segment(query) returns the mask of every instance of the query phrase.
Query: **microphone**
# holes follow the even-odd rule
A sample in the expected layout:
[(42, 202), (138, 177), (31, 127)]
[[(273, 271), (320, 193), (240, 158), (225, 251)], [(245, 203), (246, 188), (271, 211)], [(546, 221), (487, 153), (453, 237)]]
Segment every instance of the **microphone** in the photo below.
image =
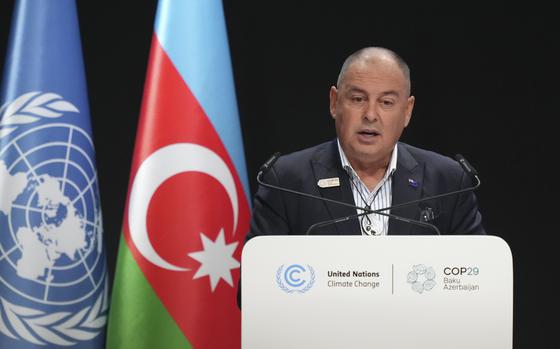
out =
[(261, 179), (267, 171), (271, 169), (275, 162), (277, 161), (281, 154), (278, 152), (276, 152), (261, 166), (256, 178), (258, 183), (263, 186), (273, 189), (282, 191), (301, 196), (309, 198), (328, 202), (357, 209), (365, 210), (365, 209), (355, 205), (314, 195), (302, 192), (297, 191), (290, 189), (266, 183)]
[(384, 216), (408, 223), (418, 225), (432, 229), (438, 234), (436, 235), (441, 235), (440, 231), (435, 225), (428, 223), (416, 220), (414, 220), (387, 213), (379, 212), (381, 210), (374, 210), (362, 208), (358, 206), (354, 206), (359, 210), (366, 211), (361, 213), (343, 217), (331, 220), (319, 222), (312, 225), (306, 231), (305, 235), (310, 235), (311, 230), (328, 225), (342, 222), (365, 215), (370, 214), (376, 214)]
[[(415, 224), (427, 227), (435, 230), (438, 235), (441, 235), (440, 231), (435, 225), (420, 221), (408, 219), (400, 216), (385, 214), (381, 212), (426, 201), (476, 190), (480, 186), (481, 182), (478, 176), (478, 173), (474, 167), (460, 154), (456, 154), (454, 158), (458, 161), (462, 168), (471, 178), (475, 178), (477, 183), (473, 186), (450, 192), (423, 198), (375, 210), (367, 210), (360, 208), (361, 210), (366, 211), (359, 214), (348, 216), (326, 221), (319, 222), (312, 225), (307, 230), (306, 235), (308, 235), (312, 229), (332, 224), (334, 224), (346, 221), (350, 219), (359, 217), (363, 215), (373, 213), (382, 215), (386, 215), (392, 218), (412, 224)], [(430, 208), (429, 211), (425, 213), (428, 217), (434, 215)]]
[(280, 153), (276, 151), (261, 167), (256, 179), (259, 184), (269, 188), (286, 192), (296, 195), (349, 207), (362, 211), (361, 213), (326, 221), (319, 222), (312, 225), (307, 230), (305, 235), (308, 235), (313, 229), (327, 225), (339, 223), (368, 214), (377, 214), (408, 223), (426, 227), (435, 231), (437, 235), (441, 235), (440, 231), (435, 225), (420, 221), (406, 218), (383, 212), (389, 210), (422, 202), (474, 190), (480, 186), (480, 180), (475, 169), (459, 154), (455, 157), (461, 159), (460, 163), (464, 171), (476, 178), (477, 184), (474, 186), (451, 192), (446, 193), (423, 198), (396, 205), (374, 210), (368, 209), (351, 204), (314, 195), (297, 191), (290, 189), (266, 183), (261, 179), (274, 164), (278, 160)]
[(481, 184), (480, 177), (479, 179), (478, 173), (467, 161), (462, 155), (456, 153), (455, 157), (461, 166), (464, 171), (472, 178), (476, 179), (476, 184), (473, 186), (454, 191), (422, 198), (415, 200), (387, 207), (373, 211), (373, 213), (379, 213), (380, 211), (384, 211), (393, 209), (435, 199), (437, 199), (448, 196), (455, 195), (476, 190)]
[(280, 152), (275, 152), (260, 168), (257, 177), (258, 179), (261, 174), (261, 176), (269, 170), (274, 164), (277, 161), (281, 154)]
[(461, 154), (456, 154), (455, 157), (456, 161), (457, 160), (464, 170), (465, 171), (473, 177), (478, 177), (478, 173), (468, 162)]

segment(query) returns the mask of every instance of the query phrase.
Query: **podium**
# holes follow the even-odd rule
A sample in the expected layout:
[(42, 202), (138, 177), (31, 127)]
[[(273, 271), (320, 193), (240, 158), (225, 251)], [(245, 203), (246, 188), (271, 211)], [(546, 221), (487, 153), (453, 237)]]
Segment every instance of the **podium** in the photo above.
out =
[(267, 348), (313, 348), (452, 349), (512, 349), (513, 323), (513, 271), (511, 250), (503, 239), (493, 236), (261, 236), (249, 240), (242, 251), (242, 349)]

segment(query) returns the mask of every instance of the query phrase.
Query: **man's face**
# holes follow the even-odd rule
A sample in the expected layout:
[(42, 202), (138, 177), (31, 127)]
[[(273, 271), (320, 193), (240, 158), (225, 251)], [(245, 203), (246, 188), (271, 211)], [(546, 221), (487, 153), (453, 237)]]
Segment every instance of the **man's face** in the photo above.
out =
[(403, 73), (393, 61), (385, 59), (381, 59), (373, 62), (357, 61), (351, 64), (346, 71), (338, 87), (331, 87), (330, 96), (330, 112), (335, 121), (336, 131), (344, 151), (353, 166), (386, 166), (390, 158), (393, 148), (410, 120), (414, 103), (414, 96), (409, 97), (407, 81)]

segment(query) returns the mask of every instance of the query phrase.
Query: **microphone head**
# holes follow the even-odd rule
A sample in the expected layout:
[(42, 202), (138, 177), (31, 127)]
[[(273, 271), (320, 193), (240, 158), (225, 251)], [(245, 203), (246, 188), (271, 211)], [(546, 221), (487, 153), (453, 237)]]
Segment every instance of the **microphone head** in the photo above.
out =
[(276, 152), (260, 167), (259, 171), (263, 173), (263, 174), (267, 172), (274, 164), (280, 156), (281, 154), (280, 152)]
[(477, 176), (479, 174), (478, 173), (469, 163), (461, 154), (457, 154), (456, 153), (455, 158), (459, 163), (465, 172), (466, 171), (469, 175), (473, 176)]

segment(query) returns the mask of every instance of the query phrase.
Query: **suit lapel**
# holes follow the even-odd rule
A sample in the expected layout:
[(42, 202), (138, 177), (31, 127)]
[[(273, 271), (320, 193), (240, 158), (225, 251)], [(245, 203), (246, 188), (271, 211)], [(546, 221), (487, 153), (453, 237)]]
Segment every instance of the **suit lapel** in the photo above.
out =
[[(423, 178), (424, 170), (423, 165), (418, 164), (407, 149), (399, 143), (398, 148), (397, 168), (394, 175), (392, 183), (392, 206), (419, 199), (423, 190)], [(390, 235), (409, 235), (412, 227), (412, 224), (390, 219), (388, 231)], [(391, 213), (405, 218), (418, 219), (417, 214), (420, 210), (418, 204), (414, 204), (391, 210)]]
[[(311, 164), (317, 187), (322, 197), (347, 203), (354, 204), (354, 200), (350, 185), (350, 181), (346, 172), (342, 167), (336, 139), (318, 151), (311, 160)], [(356, 209), (349, 207), (332, 203), (324, 202), (332, 219), (340, 218), (353, 215), (357, 213)], [(359, 234), (360, 230), (358, 220), (352, 219), (342, 223), (335, 224), (338, 234)], [(325, 188), (318, 187), (318, 181), (322, 179), (328, 179), (330, 178), (339, 178), (340, 186), (336, 186)]]

